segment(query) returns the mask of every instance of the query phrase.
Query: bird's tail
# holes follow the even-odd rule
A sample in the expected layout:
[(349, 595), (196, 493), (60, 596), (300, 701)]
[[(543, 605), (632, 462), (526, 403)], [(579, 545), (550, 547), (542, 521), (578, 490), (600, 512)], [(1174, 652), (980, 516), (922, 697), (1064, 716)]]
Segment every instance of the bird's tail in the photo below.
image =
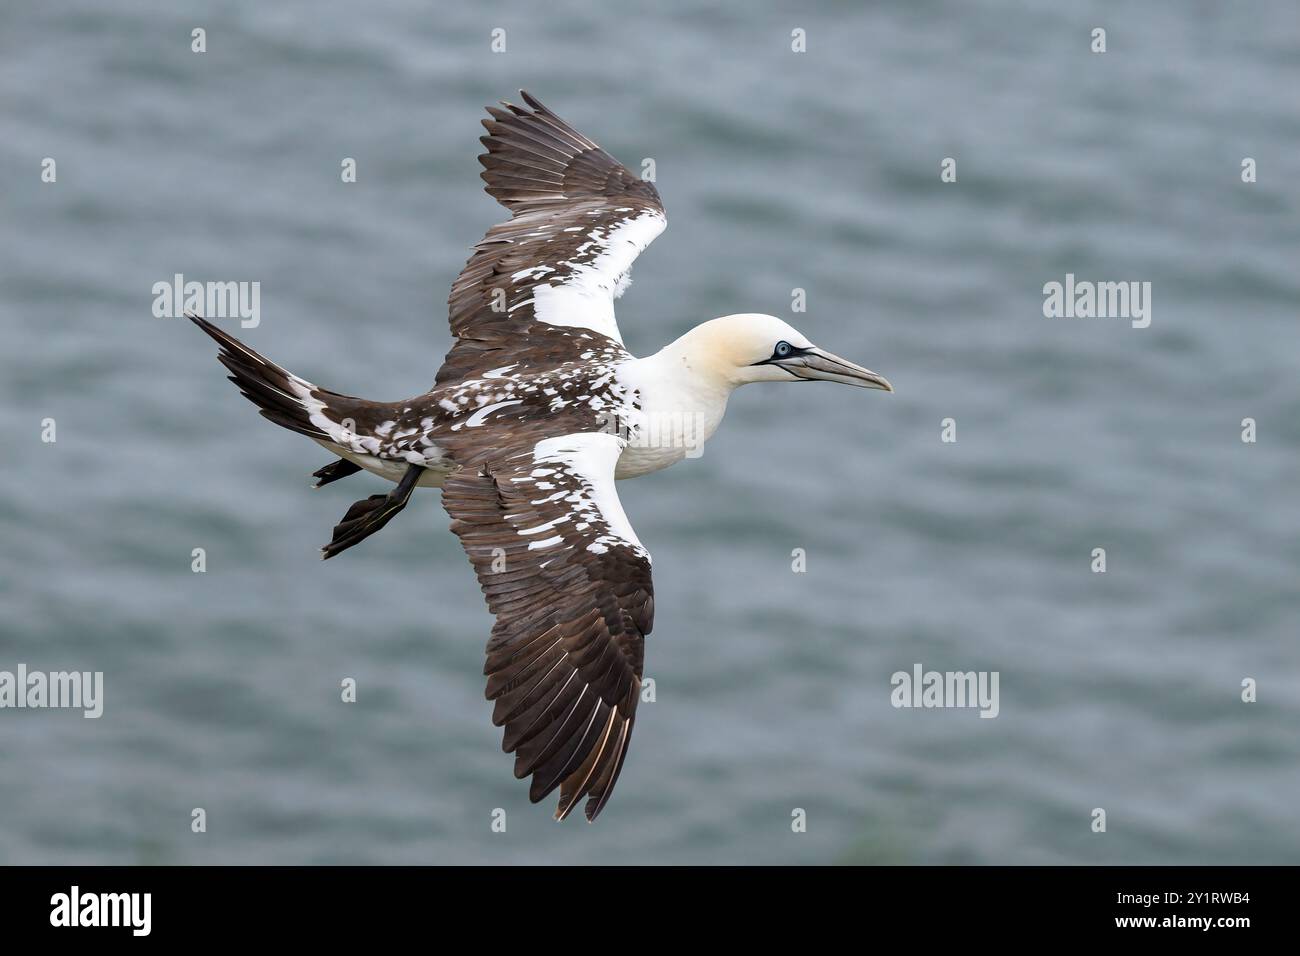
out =
[(188, 311), (185, 315), (222, 347), (218, 358), (231, 373), (228, 378), (240, 388), (242, 394), (259, 407), (262, 416), (283, 427), (318, 440), (332, 441), (331, 431), (338, 426), (324, 412), (331, 398), (356, 401), (320, 388), (273, 363), (210, 322)]

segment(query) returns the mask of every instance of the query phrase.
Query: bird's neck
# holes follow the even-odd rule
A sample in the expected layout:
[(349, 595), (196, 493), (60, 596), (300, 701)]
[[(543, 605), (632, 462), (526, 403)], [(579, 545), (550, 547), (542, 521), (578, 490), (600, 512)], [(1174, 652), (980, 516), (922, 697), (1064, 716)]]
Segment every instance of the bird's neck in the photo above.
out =
[(734, 344), (717, 322), (709, 322), (695, 327), (656, 353), (641, 361), (652, 364), (661, 376), (674, 380), (693, 391), (721, 395), (723, 401), (741, 383), (732, 354)]
[(702, 442), (711, 436), (722, 420), (730, 394), (736, 385), (718, 360), (708, 335), (701, 335), (698, 327), (652, 355), (625, 363), (619, 374), (621, 382), (635, 392), (637, 404), (648, 420), (662, 432), (673, 424)]
[(654, 354), (631, 362), (630, 377), (637, 388), (643, 392), (643, 400), (648, 399), (655, 405), (678, 404), (685, 406), (707, 405), (724, 408), (731, 391), (740, 383), (733, 380), (729, 366), (720, 361), (716, 341), (706, 326), (698, 326)]

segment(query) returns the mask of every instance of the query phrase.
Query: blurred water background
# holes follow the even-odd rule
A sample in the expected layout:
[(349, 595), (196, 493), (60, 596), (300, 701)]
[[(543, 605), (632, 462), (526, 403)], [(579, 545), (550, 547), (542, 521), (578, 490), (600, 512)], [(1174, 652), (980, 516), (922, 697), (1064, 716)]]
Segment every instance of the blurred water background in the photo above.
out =
[[(7, 863), (1300, 863), (1298, 595), (1300, 14), (1294, 2), (1083, 4), (917, 2), (798, 4), (561, 4), (16, 2), (0, 6), (1, 212), (0, 244), (0, 668), (103, 670), (107, 701), (100, 721), (66, 711), (0, 711), (0, 861)], [(625, 508), (655, 558), (657, 619), (646, 653), (658, 700), (643, 706), (620, 787), (597, 825), (551, 822), (551, 803), (530, 807), (483, 700), (482, 649), (491, 622), (434, 491), (360, 548), (323, 565), (316, 552), (351, 501), (383, 487), (369, 475), (310, 492), (321, 449), (262, 420), (225, 380), (211, 344), (186, 322), (152, 316), (152, 284), (172, 278), (261, 281), (261, 327), (236, 332), (268, 356), (328, 388), (385, 400), (424, 391), (449, 344), (444, 296), (474, 242), (502, 216), (477, 179), (481, 108), (524, 86), (634, 169), (653, 157), (671, 227), (639, 261), (618, 315), (630, 348), (646, 355), (702, 319), (741, 310), (783, 314), (820, 344), (888, 375), (896, 396), (822, 386), (743, 389), (702, 459), (620, 487)], [(1000, 715), (890, 707), (890, 674), (914, 665), (1000, 672)], [(1152, 323), (1043, 317), (1042, 285), (1066, 276), (1152, 282)], [(339, 701), (343, 677), (359, 681), (357, 704)], [(958, 160), (958, 182), (940, 183), (942, 158)], [(357, 159), (358, 182), (340, 183), (342, 158)], [(1090, 53), (1092, 28), (1107, 29), (1107, 53)], [(40, 183), (42, 158), (57, 159), (57, 183)], [(193, 807), (207, 810), (207, 834), (190, 833)], [(207, 53), (190, 52), (192, 28), (207, 29)], [(806, 289), (807, 314), (790, 314), (793, 288)], [(1241, 182), (1242, 158), (1257, 160), (1258, 183)], [(1107, 810), (1107, 834), (1090, 832), (1094, 807)], [(1240, 701), (1246, 677), (1258, 680), (1259, 702)], [(1090, 572), (1095, 547), (1107, 549), (1107, 573)], [(807, 833), (791, 832), (792, 809), (807, 810)], [(507, 833), (490, 831), (493, 808), (507, 811)], [(957, 443), (939, 441), (946, 417), (957, 420)], [(1240, 441), (1245, 417), (1257, 420), (1258, 442)], [(807, 573), (791, 573), (794, 548), (806, 549)], [(506, 53), (490, 52), (492, 29), (505, 29)], [(42, 419), (56, 420), (57, 442), (41, 442)], [(806, 30), (807, 53), (791, 52), (793, 29)]]

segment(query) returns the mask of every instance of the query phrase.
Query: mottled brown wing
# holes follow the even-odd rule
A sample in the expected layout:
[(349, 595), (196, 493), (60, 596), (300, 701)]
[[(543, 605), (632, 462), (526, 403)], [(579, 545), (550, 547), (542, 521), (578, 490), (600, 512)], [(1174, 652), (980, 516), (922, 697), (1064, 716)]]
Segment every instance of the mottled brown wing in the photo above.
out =
[(532, 776), (529, 794), (534, 803), (560, 787), (556, 819), (563, 819), (584, 796), (586, 817), (592, 821), (602, 810), (618, 778), (630, 741), (643, 673), (644, 636), (651, 631), (654, 609), (649, 556), (628, 524), (614, 489), (614, 468), (623, 443), (613, 434), (579, 433), (541, 441), (478, 466), (464, 468), (444, 483), (443, 503), (474, 568), (496, 621), (486, 651), (487, 698), (495, 701), (493, 722), (504, 727), (503, 750), (515, 753), (515, 777)]
[(643, 181), (525, 92), (521, 94), (531, 109), (506, 104), (504, 109), (490, 107), (483, 141), (489, 151), (480, 157), (487, 192), (512, 211), (512, 219), (488, 230), (452, 287), (448, 302), (451, 331), (458, 338), (438, 376), (438, 383), (469, 377), (505, 363), (509, 352), (524, 345), (549, 361), (569, 360), (597, 335), (622, 344), (612, 308), (634, 259), (667, 225), (655, 185)]

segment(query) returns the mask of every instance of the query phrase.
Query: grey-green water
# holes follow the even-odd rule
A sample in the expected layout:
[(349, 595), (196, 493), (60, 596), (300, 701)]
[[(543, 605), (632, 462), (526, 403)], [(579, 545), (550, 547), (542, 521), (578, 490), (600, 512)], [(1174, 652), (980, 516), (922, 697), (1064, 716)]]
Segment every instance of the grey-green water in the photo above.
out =
[[(265, 4), (19, 3), (0, 7), (1, 218), (0, 247), (0, 668), (103, 670), (106, 714), (0, 710), (0, 861), (124, 863), (644, 862), (1123, 863), (1300, 862), (1298, 502), (1300, 14), (1293, 3), (986, 4), (640, 5)], [(480, 110), (524, 85), (634, 168), (653, 157), (671, 227), (640, 260), (618, 313), (629, 346), (644, 355), (700, 320), (737, 310), (781, 313), (820, 344), (888, 375), (896, 396), (819, 385), (744, 389), (702, 459), (621, 487), (625, 508), (655, 558), (657, 622), (646, 653), (658, 700), (643, 706), (619, 789), (597, 825), (555, 824), (512, 777), (482, 693), (481, 652), (491, 622), (433, 491), (357, 550), (322, 565), (315, 551), (351, 501), (380, 489), (367, 475), (312, 493), (307, 474), (327, 459), (315, 445), (265, 423), (225, 380), (210, 343), (185, 322), (153, 318), (151, 285), (173, 277), (261, 281), (262, 325), (239, 334), (290, 369), (340, 391), (394, 399), (426, 388), (448, 343), (444, 295), (474, 241), (501, 215), (476, 178)], [(1000, 672), (1000, 716), (891, 708), (889, 675), (914, 665)], [(1043, 317), (1042, 285), (1065, 277), (1152, 282), (1152, 323)], [(357, 704), (339, 701), (343, 677), (359, 681)], [(358, 183), (340, 183), (342, 158), (358, 160)], [(957, 159), (958, 182), (940, 183), (942, 158)], [(1096, 26), (1107, 28), (1108, 53), (1088, 51)], [(793, 288), (807, 290), (807, 314), (790, 314)], [(1258, 680), (1258, 703), (1240, 701), (1242, 679)], [(57, 160), (57, 183), (40, 182), (42, 158)], [(1241, 182), (1242, 158), (1257, 160), (1258, 183)], [(202, 26), (209, 52), (191, 53), (191, 29)], [(191, 572), (191, 549), (206, 549), (207, 573)], [(207, 810), (207, 833), (190, 832), (194, 807)], [(957, 442), (940, 442), (942, 419), (956, 419)], [(807, 53), (790, 51), (793, 29), (807, 30)], [(791, 832), (794, 807), (807, 810), (807, 833)], [(1108, 812), (1105, 835), (1089, 829), (1095, 807)], [(791, 573), (794, 548), (807, 550), (807, 573)], [(1257, 421), (1258, 441), (1242, 443), (1242, 418)], [(1106, 574), (1089, 569), (1096, 547), (1107, 550)]]

